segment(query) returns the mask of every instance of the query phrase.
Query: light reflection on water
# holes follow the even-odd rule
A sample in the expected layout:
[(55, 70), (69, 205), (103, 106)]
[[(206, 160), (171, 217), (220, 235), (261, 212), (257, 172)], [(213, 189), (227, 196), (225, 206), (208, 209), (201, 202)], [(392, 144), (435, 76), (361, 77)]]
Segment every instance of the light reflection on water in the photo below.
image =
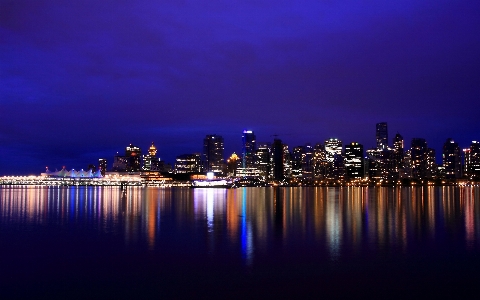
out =
[(248, 266), (254, 263), (256, 255), (267, 255), (271, 250), (305, 248), (324, 249), (332, 261), (341, 260), (344, 253), (355, 253), (366, 249), (374, 251), (385, 251), (391, 249), (407, 252), (410, 246), (420, 242), (443, 240), (463, 244), (466, 250), (479, 249), (480, 234), (479, 187), (434, 187), (368, 188), (362, 187), (328, 188), (244, 188), (227, 190), (221, 189), (189, 189), (183, 188), (169, 189), (130, 187), (124, 191), (115, 187), (1, 187), (0, 192), (0, 226), (16, 226), (27, 229), (39, 226), (68, 226), (123, 237), (126, 246), (145, 245), (151, 251), (172, 247), (172, 242), (213, 254), (219, 254), (226, 249), (239, 256)]

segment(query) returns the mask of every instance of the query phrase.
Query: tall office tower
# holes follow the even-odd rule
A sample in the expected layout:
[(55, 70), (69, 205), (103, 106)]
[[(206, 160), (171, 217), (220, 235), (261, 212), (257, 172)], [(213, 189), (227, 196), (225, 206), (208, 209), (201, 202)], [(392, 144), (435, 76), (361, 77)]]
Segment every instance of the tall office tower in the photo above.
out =
[(270, 143), (260, 143), (258, 146), (257, 150), (255, 152), (255, 167), (257, 168), (260, 175), (263, 179), (263, 180), (267, 180), (270, 178), (271, 168), (271, 161), (272, 157), (271, 152), (271, 147)]
[(473, 141), (470, 146), (470, 148), (464, 149), (464, 169), (465, 177), (471, 180), (480, 180), (480, 142), (476, 141)]
[(158, 157), (156, 157), (157, 149), (154, 144), (152, 141), (152, 143), (148, 150), (148, 154), (143, 156), (143, 163), (142, 170), (147, 171), (163, 171), (162, 169), (163, 161), (162, 163)]
[(249, 168), (254, 167), (254, 162), (256, 146), (256, 138), (254, 132), (250, 130), (244, 130), (242, 136), (242, 167), (245, 168)]
[(174, 165), (174, 170), (176, 174), (194, 173), (198, 173), (202, 171), (201, 155), (199, 153), (196, 153), (192, 154), (184, 154), (176, 157), (175, 166)]
[(115, 172), (125, 172), (127, 168), (128, 158), (125, 156), (119, 155), (119, 153), (117, 152), (113, 160), (113, 165), (112, 170)]
[(125, 156), (127, 160), (126, 171), (129, 172), (139, 172), (141, 169), (141, 149), (138, 147), (131, 144), (130, 145), (126, 147), (125, 154)]
[(216, 135), (207, 135), (204, 140), (203, 156), (205, 171), (208, 172), (223, 173), (224, 163), (223, 157), (224, 155), (224, 141), (222, 136)]
[(350, 179), (362, 178), (364, 174), (364, 168), (363, 149), (363, 145), (353, 142), (345, 146), (345, 158), (344, 163), (345, 161), (346, 176)]
[(421, 180), (426, 178), (427, 174), (427, 165), (428, 151), (427, 142), (422, 138), (413, 138), (411, 144), (410, 154), (411, 156), (412, 178)]
[(346, 173), (345, 172), (345, 164), (343, 155), (339, 154), (335, 154), (333, 163), (332, 172), (332, 177), (330, 178), (337, 180), (344, 180), (345, 178)]
[(443, 146), (442, 161), (446, 179), (456, 179), (460, 178), (461, 174), (461, 159), (460, 148), (458, 144), (452, 138), (448, 138)]
[(329, 138), (331, 139), (325, 141), (325, 147), (324, 147), (326, 154), (327, 161), (331, 163), (333, 162), (335, 154), (337, 154), (341, 155), (342, 153), (342, 141), (339, 140), (335, 138)]
[(105, 174), (107, 167), (107, 160), (105, 159), (99, 159), (99, 168), (102, 176), (105, 176)]
[(328, 162), (326, 158), (326, 153), (323, 145), (319, 143), (317, 143), (314, 148), (313, 161), (314, 159), (314, 178), (319, 179), (323, 179), (325, 178), (327, 174)]
[(388, 146), (388, 131), (387, 124), (386, 122), (376, 123), (376, 135), (377, 149), (379, 150), (383, 150), (387, 148)]
[(378, 181), (383, 178), (382, 177), (382, 167), (380, 162), (381, 160), (381, 151), (377, 149), (370, 149), (366, 150), (366, 164), (368, 172), (367, 171), (369, 180)]
[(291, 153), (290, 153), (288, 145), (284, 144), (283, 145), (283, 151), (284, 155), (283, 157), (284, 163), (283, 161), (284, 178), (291, 178), (292, 176), (292, 164)]
[(304, 155), (305, 151), (303, 146), (296, 146), (298, 147), (294, 147), (292, 152), (291, 159), (291, 163), (292, 167), (291, 176), (294, 178), (301, 178), (302, 176), (302, 159)]
[(409, 150), (405, 151), (404, 158), (404, 167), (400, 171), (399, 177), (403, 179), (410, 178), (412, 178), (412, 168), (411, 149), (407, 149)]
[(436, 179), (438, 176), (438, 167), (436, 163), (436, 153), (435, 149), (429, 148), (427, 150), (427, 170), (426, 177), (432, 179)]
[(272, 146), (273, 166), (272, 165), (273, 173), (273, 179), (275, 180), (282, 181), (284, 178), (284, 146), (281, 140), (279, 139), (274, 139)]
[(398, 178), (401, 171), (404, 167), (404, 140), (402, 136), (398, 133), (394, 136), (393, 143), (393, 154), (394, 166), (395, 170), (393, 171), (397, 174), (395, 176)]
[(314, 148), (309, 144), (308, 144), (304, 146), (304, 152), (302, 156), (302, 162), (301, 160), (302, 166), (302, 177), (303, 179), (312, 180), (314, 176), (314, 159), (313, 161), (314, 153)]

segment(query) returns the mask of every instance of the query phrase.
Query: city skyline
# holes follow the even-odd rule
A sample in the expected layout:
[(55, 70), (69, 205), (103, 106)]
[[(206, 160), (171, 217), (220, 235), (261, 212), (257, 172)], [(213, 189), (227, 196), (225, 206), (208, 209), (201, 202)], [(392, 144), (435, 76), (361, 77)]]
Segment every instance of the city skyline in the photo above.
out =
[[(75, 169), (87, 169), (91, 166), (96, 168), (106, 162), (106, 171), (117, 171), (116, 162), (118, 158), (127, 160), (119, 163), (125, 167), (131, 168), (130, 171), (138, 171), (143, 170), (144, 161), (146, 158), (150, 161), (149, 157), (156, 157), (156, 160), (162, 163), (162, 166), (170, 165), (173, 171), (175, 167), (176, 160), (180, 157), (198, 155), (198, 161), (204, 172), (210, 171), (208, 164), (207, 153), (213, 150), (208, 150), (207, 144), (210, 139), (217, 137), (221, 140), (221, 154), (216, 154), (216, 161), (222, 160), (225, 165), (229, 156), (233, 154), (238, 155), (239, 161), (239, 167), (243, 167), (243, 156), (245, 136), (251, 135), (255, 139), (256, 132), (250, 129), (244, 129), (238, 134), (240, 141), (235, 150), (229, 153), (226, 149), (232, 149), (232, 147), (225, 147), (223, 136), (216, 134), (206, 134), (197, 147), (198, 151), (189, 152), (185, 151), (174, 154), (171, 161), (162, 158), (162, 153), (157, 153), (158, 149), (154, 141), (149, 143), (149, 147), (140, 146), (135, 143), (131, 143), (124, 148), (126, 152), (125, 156), (122, 155), (124, 149), (119, 149), (116, 152), (104, 157), (99, 157), (80, 166), (78, 162), (68, 167)], [(419, 140), (425, 142), (429, 149), (433, 149), (435, 154), (435, 162), (441, 167), (443, 163), (442, 148), (445, 152), (445, 145), (450, 142), (455, 144), (458, 149), (460, 158), (464, 159), (464, 150), (479, 140), (472, 140), (466, 145), (461, 145), (453, 138), (449, 137), (445, 139), (441, 147), (438, 149), (431, 147), (429, 141), (423, 138), (417, 137), (407, 140), (398, 132), (392, 140), (388, 140), (388, 122), (380, 122), (375, 124), (374, 132), (372, 132), (373, 146), (367, 147), (356, 140), (350, 141), (346, 141), (339, 138), (328, 138), (314, 142), (306, 142), (302, 144), (291, 144), (282, 139), (279, 135), (271, 135), (271, 141), (253, 141), (260, 145), (269, 144), (271, 148), (275, 141), (280, 141), (293, 156), (296, 148), (308, 146), (312, 147), (319, 144), (325, 147), (326, 156), (325, 160), (333, 164), (334, 158), (334, 153), (342, 154), (345, 160), (348, 156), (349, 147), (356, 145), (360, 145), (363, 156), (366, 160), (369, 155), (368, 150), (392, 150), (396, 149), (397, 137), (402, 138), (402, 146), (405, 151), (410, 148), (411, 144)], [(28, 174), (19, 172), (15, 169), (13, 172), (0, 175), (33, 175), (40, 171), (35, 170)], [(381, 143), (378, 142), (378, 129), (380, 125), (383, 129), (383, 134), (387, 136), (383, 138)], [(65, 163), (58, 165), (45, 165), (46, 168), (60, 169), (66, 167)], [(50, 157), (48, 161), (57, 160), (57, 157)], [(257, 150), (254, 145), (249, 151)], [(130, 152), (137, 153), (132, 157)], [(133, 159), (133, 163), (126, 162)], [(222, 168), (218, 167), (216, 172)], [(251, 152), (248, 156), (252, 156)], [(132, 163), (135, 167), (131, 167)]]
[(276, 136), (291, 147), (338, 138), (345, 144), (358, 141), (366, 150), (376, 147), (375, 123), (385, 122), (389, 125), (388, 143), (392, 147), (392, 137), (399, 132), (408, 146), (413, 138), (423, 138), (436, 153), (438, 163), (446, 138), (451, 138), (462, 148), (468, 147), (473, 140), (480, 140), (480, 119), (477, 112), (480, 90), (480, 3), (468, 1), (416, 1), (359, 3), (355, 1), (329, 3), (306, 1), (291, 3), (274, 1), (240, 2), (163, 2), (139, 1), (132, 3), (85, 1), (80, 4), (54, 0), (45, 2), (3, 1), (0, 13), (0, 150), (2, 154), (0, 175), (19, 174), (36, 174), (47, 166), (83, 168), (101, 158), (110, 159), (130, 143), (146, 150), (153, 140), (162, 160), (173, 164), (177, 155), (202, 151), (204, 135), (215, 134), (224, 137), (225, 159), (232, 153), (242, 154), (241, 131), (247, 128), (255, 131), (257, 143), (272, 142)]

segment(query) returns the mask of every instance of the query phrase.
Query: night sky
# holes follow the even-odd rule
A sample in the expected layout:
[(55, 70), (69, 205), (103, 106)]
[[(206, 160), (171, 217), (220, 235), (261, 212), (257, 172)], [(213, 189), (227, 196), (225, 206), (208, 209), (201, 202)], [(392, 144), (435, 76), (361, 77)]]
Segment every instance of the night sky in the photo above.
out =
[(474, 140), (480, 140), (480, 1), (409, 1), (260, 1), (180, 1), (89, 1), (0, 0), (0, 174), (39, 174), (45, 167), (79, 169), (106, 157), (111, 168), (114, 154), (132, 143), (145, 151), (153, 140), (161, 158), (172, 164), (176, 155), (202, 151), (203, 138), (208, 134), (219, 134), (225, 138), (225, 156), (241, 151), (241, 133), (244, 128), (254, 130), (258, 142), (272, 142), (275, 134), (291, 147), (324, 141), (334, 136), (345, 143), (360, 142), (367, 149), (375, 145), (375, 123), (388, 122), (390, 143), (396, 132), (402, 134), (409, 148), (412, 137), (425, 138), (440, 159), (443, 142), (451, 136), (464, 149)]

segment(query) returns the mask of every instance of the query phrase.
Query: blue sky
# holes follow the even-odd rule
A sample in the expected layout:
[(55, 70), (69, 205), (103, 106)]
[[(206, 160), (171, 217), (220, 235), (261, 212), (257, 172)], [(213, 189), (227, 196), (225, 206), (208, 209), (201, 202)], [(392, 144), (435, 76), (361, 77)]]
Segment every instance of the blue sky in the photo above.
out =
[(83, 1), (72, 3), (64, 1), (1, 1), (0, 27), (0, 149), (4, 154), (1, 161), (0, 174), (40, 173), (46, 167), (83, 168), (103, 157), (112, 162), (114, 154), (132, 143), (146, 150), (153, 140), (158, 147), (160, 158), (172, 163), (176, 155), (202, 151), (202, 139), (208, 134), (219, 134), (225, 137), (226, 155), (241, 151), (241, 131), (246, 128), (254, 130), (258, 141), (272, 141), (274, 133), (291, 147), (324, 141), (333, 136), (347, 143), (357, 140), (367, 148), (375, 146), (375, 122), (388, 122), (390, 139), (398, 132), (404, 136), (407, 147), (413, 137), (423, 137), (440, 155), (443, 142), (450, 137), (466, 148), (472, 140), (480, 140), (478, 109), (480, 90), (480, 3), (475, 1), (161, 1)]

